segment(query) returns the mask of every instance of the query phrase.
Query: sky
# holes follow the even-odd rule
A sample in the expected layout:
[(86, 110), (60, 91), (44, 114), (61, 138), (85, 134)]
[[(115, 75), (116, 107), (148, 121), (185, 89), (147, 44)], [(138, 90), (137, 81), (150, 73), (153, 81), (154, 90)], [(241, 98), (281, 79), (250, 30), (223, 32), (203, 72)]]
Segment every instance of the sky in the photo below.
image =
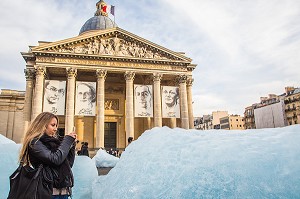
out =
[[(127, 199), (172, 198), (176, 199), (211, 198), (299, 198), (300, 188), (300, 150), (299, 145), (300, 133), (300, 125), (293, 125), (282, 128), (255, 129), (228, 131), (230, 130), (210, 130), (202, 131), (177, 128), (171, 129), (167, 127), (155, 128), (147, 131), (129, 145), (116, 164), (115, 157), (108, 158), (109, 154), (97, 153), (98, 160), (107, 164), (111, 161), (115, 165), (106, 176), (98, 176), (95, 162), (87, 156), (76, 156), (72, 170), (74, 175), (73, 199), (97, 199), (118, 198)], [(9, 188), (8, 177), (17, 167), (18, 150), (21, 146), (14, 143), (9, 143), (5, 137), (0, 135), (0, 198), (6, 198)]]
[[(296, 0), (225, 0), (188, 0), (184, 1), (174, 0), (131, 1), (127, 0), (107, 0), (106, 3), (116, 6), (115, 14), (115, 20), (118, 26), (123, 29), (176, 52), (185, 52), (187, 57), (192, 58), (197, 67), (193, 72), (194, 81), (193, 88), (194, 116), (201, 116), (205, 114), (210, 114), (214, 111), (227, 111), (231, 114), (238, 114), (242, 115), (246, 107), (258, 102), (262, 96), (268, 96), (268, 94), (282, 94), (286, 86), (300, 87), (300, 1)], [(56, 41), (77, 36), (82, 25), (95, 13), (97, 0), (70, 0), (66, 1), (54, 0), (29, 0), (25, 2), (20, 0), (1, 0), (0, 27), (1, 33), (0, 42), (2, 46), (0, 50), (0, 89), (25, 90), (25, 78), (24, 74), (25, 62), (19, 52), (28, 52), (28, 46), (37, 45), (37, 41)]]

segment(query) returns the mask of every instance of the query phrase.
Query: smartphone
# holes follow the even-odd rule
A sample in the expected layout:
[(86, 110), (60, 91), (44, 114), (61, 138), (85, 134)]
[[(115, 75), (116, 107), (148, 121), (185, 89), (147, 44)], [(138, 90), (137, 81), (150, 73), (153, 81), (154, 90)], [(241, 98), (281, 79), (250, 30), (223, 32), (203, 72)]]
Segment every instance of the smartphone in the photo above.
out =
[(76, 128), (77, 127), (73, 126), (73, 132), (75, 132)]

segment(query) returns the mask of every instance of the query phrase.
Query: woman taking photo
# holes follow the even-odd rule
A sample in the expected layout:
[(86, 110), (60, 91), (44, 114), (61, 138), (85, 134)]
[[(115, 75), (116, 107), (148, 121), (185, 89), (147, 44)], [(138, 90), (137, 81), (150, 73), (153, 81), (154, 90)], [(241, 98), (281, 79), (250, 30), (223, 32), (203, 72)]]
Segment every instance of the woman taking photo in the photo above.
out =
[(75, 147), (76, 133), (72, 132), (65, 136), (59, 136), (57, 133), (58, 121), (58, 117), (51, 113), (47, 112), (43, 112), (36, 117), (29, 127), (26, 133), (24, 138), (22, 147), (20, 152), (19, 161), (23, 160), (23, 164), (29, 165), (37, 169), (41, 164), (45, 167), (49, 167), (53, 178), (53, 185), (51, 183), (48, 187), (53, 187), (52, 199), (67, 199), (71, 194), (71, 189), (74, 183), (73, 175), (71, 169), (73, 165), (75, 156)]

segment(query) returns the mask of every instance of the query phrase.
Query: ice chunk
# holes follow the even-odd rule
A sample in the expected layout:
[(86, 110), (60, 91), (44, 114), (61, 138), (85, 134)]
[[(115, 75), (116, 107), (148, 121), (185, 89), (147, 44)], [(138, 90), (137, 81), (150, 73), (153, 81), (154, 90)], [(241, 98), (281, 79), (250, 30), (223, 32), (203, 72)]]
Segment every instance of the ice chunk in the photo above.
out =
[(204, 131), (162, 128), (156, 128), (146, 132), (137, 140), (130, 144), (123, 153), (117, 165), (104, 177), (98, 177), (93, 186), (93, 199), (112, 198), (126, 198), (130, 199), (153, 198), (298, 198), (300, 191), (300, 125), (295, 125), (290, 127), (271, 129), (235, 131), (219, 130)]
[(73, 195), (73, 199), (85, 199), (92, 198), (92, 183), (96, 178), (98, 176), (98, 172), (94, 162), (92, 159), (86, 156), (76, 156), (74, 164), (72, 169), (74, 177), (75, 183), (74, 181)]
[(21, 146), (20, 144), (17, 144), (12, 141), (11, 142), (7, 141), (8, 139), (4, 142), (7, 144), (3, 144), (3, 137), (1, 137), (0, 140), (1, 140), (0, 149), (0, 160), (1, 158), (0, 165), (0, 198), (7, 198), (9, 190), (9, 177), (17, 168), (19, 164), (18, 163), (18, 157)]
[(15, 142), (7, 138), (1, 134), (0, 135), (0, 145), (5, 144), (13, 144), (11, 143), (17, 144)]
[(100, 149), (96, 152), (98, 153), (93, 157), (94, 162), (95, 160), (96, 167), (114, 167), (117, 163), (119, 160), (120, 159), (116, 157), (107, 153), (105, 150)]

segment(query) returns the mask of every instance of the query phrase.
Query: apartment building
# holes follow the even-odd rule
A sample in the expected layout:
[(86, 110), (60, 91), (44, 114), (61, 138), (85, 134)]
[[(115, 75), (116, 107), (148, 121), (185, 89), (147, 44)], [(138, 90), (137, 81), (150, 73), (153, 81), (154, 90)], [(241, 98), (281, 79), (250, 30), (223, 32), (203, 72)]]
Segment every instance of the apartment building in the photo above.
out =
[(245, 126), (244, 117), (242, 117), (239, 115), (231, 115), (227, 116), (220, 118), (220, 125), (221, 129), (234, 130), (241, 130), (245, 129)]
[(286, 93), (284, 101), (285, 105), (285, 113), (287, 121), (287, 125), (289, 125), (300, 124), (300, 88), (289, 87), (285, 87), (285, 89)]
[(256, 128), (255, 124), (254, 111), (255, 103), (254, 105), (246, 107), (245, 110), (244, 115), (245, 129), (254, 129)]

